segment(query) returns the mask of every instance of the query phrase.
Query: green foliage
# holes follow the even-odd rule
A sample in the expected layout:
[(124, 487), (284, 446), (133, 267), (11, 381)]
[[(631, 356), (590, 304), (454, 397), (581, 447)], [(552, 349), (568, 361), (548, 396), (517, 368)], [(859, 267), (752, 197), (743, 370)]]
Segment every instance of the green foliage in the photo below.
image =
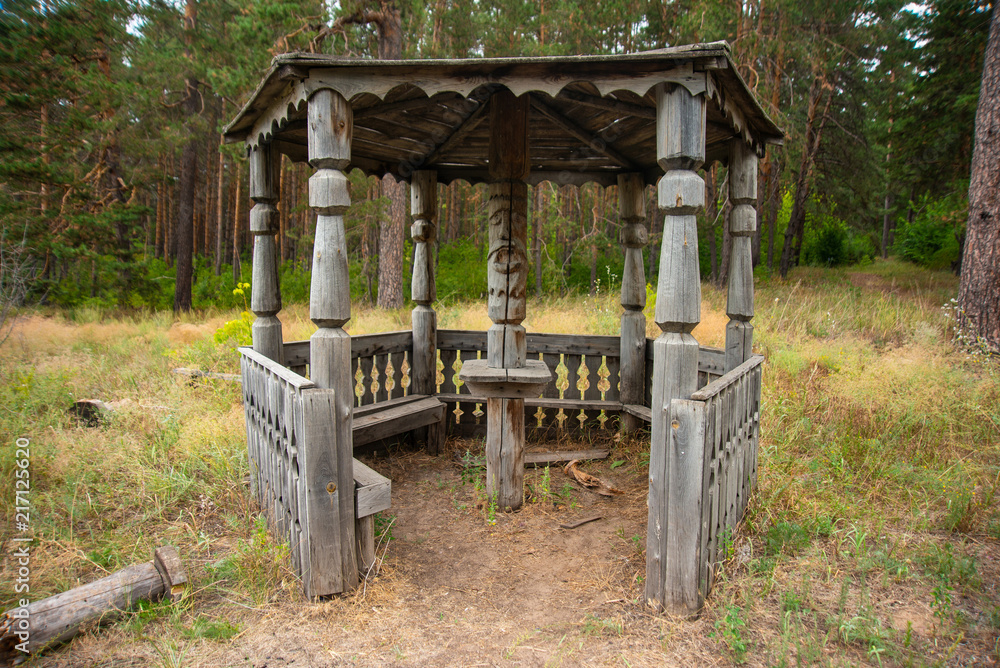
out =
[(710, 635), (722, 639), (730, 650), (734, 663), (741, 664), (745, 662), (750, 647), (742, 632), (746, 627), (746, 621), (741, 617), (742, 609), (736, 605), (730, 604), (725, 607), (725, 616), (715, 621), (714, 630)]
[(919, 203), (911, 205), (917, 210), (911, 222), (902, 221), (897, 229), (894, 248), (901, 258), (932, 269), (950, 269), (958, 259), (961, 251), (960, 240), (963, 236), (968, 216), (968, 187), (966, 182), (947, 195), (936, 199), (924, 194)]

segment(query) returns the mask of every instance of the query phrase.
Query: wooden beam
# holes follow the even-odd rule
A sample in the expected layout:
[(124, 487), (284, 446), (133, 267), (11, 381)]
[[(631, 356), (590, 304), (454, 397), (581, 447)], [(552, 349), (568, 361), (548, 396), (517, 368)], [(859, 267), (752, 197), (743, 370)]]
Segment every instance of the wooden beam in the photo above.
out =
[(583, 105), (632, 117), (655, 120), (657, 110), (653, 107), (647, 107), (630, 103), (615, 99), (597, 97), (564, 88), (556, 99), (564, 99), (573, 101)]
[(472, 131), (479, 125), (484, 118), (488, 105), (484, 102), (480, 102), (478, 107), (463, 121), (459, 124), (451, 134), (418, 161), (417, 165), (430, 165), (448, 150)]
[(545, 117), (563, 130), (584, 143), (591, 149), (608, 157), (627, 169), (634, 171), (639, 171), (640, 167), (630, 159), (619, 152), (608, 142), (597, 137), (593, 133), (571, 121), (558, 111), (532, 94), (531, 99), (532, 106)]
[(432, 98), (428, 97), (417, 97), (390, 103), (378, 103), (372, 106), (359, 109), (354, 111), (354, 120), (356, 121), (371, 117), (375, 117), (397, 111), (408, 111), (420, 109), (438, 104), (438, 102)]

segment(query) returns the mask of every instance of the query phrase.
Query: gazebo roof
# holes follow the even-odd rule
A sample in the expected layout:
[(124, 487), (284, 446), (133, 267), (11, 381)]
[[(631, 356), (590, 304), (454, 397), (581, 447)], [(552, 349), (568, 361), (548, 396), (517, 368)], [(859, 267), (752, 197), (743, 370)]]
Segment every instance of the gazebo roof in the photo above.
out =
[(224, 131), (226, 142), (269, 143), (296, 162), (307, 160), (307, 100), (314, 91), (331, 87), (352, 103), (354, 118), (351, 165), (375, 176), (390, 173), (406, 180), (415, 169), (435, 169), (441, 183), (463, 178), (472, 184), (488, 180), (489, 102), (493, 92), (504, 86), (517, 95), (530, 94), (529, 140), (532, 184), (546, 180), (577, 184), (593, 181), (610, 186), (620, 173), (639, 172), (652, 184), (663, 173), (656, 161), (656, 111), (653, 87), (663, 82), (685, 86), (692, 94), (707, 93), (706, 162), (728, 160), (728, 142), (739, 135), (762, 156), (766, 144), (780, 144), (784, 135), (757, 102), (736, 69), (725, 41), (623, 55), (439, 60), (375, 60), (300, 53), (279, 55), (249, 101)]

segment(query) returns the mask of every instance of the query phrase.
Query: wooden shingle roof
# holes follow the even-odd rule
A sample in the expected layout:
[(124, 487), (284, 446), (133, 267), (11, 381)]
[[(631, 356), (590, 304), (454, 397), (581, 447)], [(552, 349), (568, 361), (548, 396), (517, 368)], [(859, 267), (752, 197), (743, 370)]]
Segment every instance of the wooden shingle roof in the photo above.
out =
[(621, 172), (641, 172), (651, 184), (663, 173), (655, 161), (656, 112), (653, 88), (663, 82), (684, 86), (694, 94), (707, 93), (706, 162), (727, 160), (729, 140), (739, 135), (762, 156), (765, 145), (782, 143), (783, 134), (754, 98), (736, 69), (725, 41), (630, 54), (599, 56), (384, 61), (298, 53), (279, 55), (249, 101), (224, 131), (227, 142), (271, 142), (294, 161), (307, 160), (306, 101), (315, 90), (331, 87), (350, 101), (354, 114), (352, 165), (378, 177), (387, 173), (406, 179), (416, 169), (435, 169), (441, 182), (463, 179), (475, 183), (488, 180), (489, 102), (493, 91), (505, 86), (516, 95), (530, 95), (529, 144), (532, 170), (528, 182), (584, 183), (592, 180), (610, 186)]

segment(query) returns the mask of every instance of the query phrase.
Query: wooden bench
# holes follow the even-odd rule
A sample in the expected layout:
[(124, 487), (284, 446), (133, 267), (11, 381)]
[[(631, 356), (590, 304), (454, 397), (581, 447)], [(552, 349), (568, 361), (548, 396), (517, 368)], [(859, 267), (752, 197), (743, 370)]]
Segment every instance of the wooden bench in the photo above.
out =
[(427, 447), (430, 454), (438, 454), (443, 447), (445, 436), (445, 405), (436, 398), (425, 395), (410, 395), (390, 400), (360, 407), (354, 409), (353, 430), (353, 444), (354, 448), (427, 426)]

